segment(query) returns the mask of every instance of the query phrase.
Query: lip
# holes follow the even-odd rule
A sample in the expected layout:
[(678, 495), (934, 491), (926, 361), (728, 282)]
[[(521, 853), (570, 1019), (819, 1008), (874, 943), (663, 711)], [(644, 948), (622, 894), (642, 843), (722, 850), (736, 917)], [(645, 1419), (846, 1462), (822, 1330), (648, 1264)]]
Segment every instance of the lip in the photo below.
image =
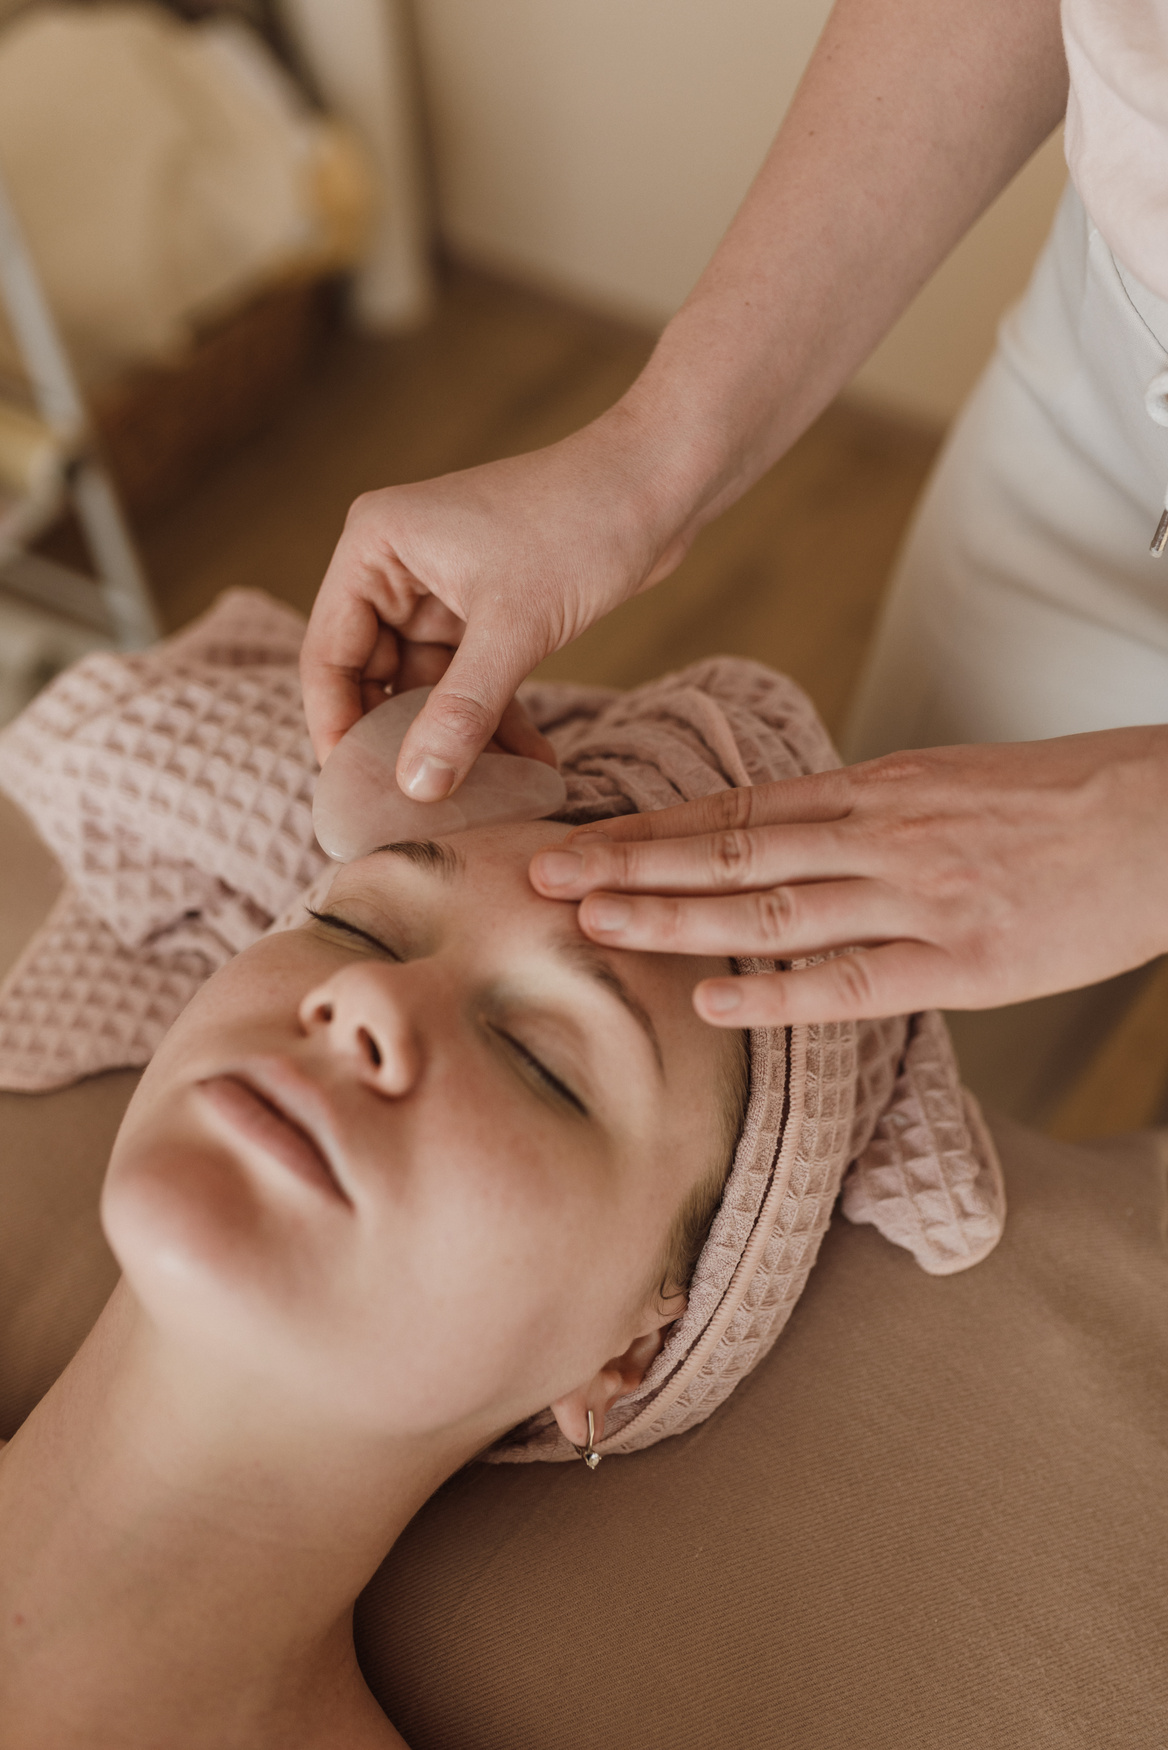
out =
[(320, 1091), (286, 1063), (265, 1063), (236, 1068), (197, 1083), (200, 1094), (237, 1135), (306, 1183), (351, 1206), (352, 1202), (330, 1156), (332, 1152), (321, 1139), (331, 1137), (331, 1114)]

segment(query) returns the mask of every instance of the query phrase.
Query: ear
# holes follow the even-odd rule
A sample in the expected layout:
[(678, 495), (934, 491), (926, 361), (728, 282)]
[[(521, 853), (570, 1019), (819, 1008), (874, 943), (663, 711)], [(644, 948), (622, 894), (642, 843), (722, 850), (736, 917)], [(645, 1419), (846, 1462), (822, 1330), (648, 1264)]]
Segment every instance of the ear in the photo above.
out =
[(550, 1406), (560, 1430), (572, 1444), (583, 1448), (588, 1439), (587, 1412), (593, 1411), (596, 1441), (603, 1439), (607, 1413), (616, 1401), (637, 1388), (664, 1346), (668, 1329), (685, 1311), (685, 1302), (682, 1298), (677, 1310), (672, 1311), (668, 1320), (634, 1339), (623, 1354), (608, 1361), (590, 1381), (559, 1398)]

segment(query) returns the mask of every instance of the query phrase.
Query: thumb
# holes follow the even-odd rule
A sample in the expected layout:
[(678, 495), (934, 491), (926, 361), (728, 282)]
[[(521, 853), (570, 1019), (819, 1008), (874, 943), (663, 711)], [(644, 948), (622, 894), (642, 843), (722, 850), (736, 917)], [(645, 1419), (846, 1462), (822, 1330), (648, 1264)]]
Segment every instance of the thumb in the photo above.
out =
[(434, 687), (421, 713), (410, 727), (399, 754), (395, 776), (402, 791), (417, 801), (439, 801), (456, 791), (498, 725), (517, 688), (544, 654), (544, 649), (505, 639), (495, 627), (476, 628), (472, 621), (447, 670)]

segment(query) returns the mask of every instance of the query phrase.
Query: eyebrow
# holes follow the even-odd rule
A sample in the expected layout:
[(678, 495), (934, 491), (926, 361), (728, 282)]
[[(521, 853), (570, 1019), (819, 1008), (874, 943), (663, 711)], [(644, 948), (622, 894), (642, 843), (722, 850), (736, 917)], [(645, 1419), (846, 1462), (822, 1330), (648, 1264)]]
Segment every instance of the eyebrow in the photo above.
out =
[(465, 871), (465, 862), (460, 854), (449, 846), (433, 841), (399, 841), (378, 847), (372, 854), (393, 854), (404, 858), (416, 866), (438, 874), (446, 881), (452, 880)]
[(646, 1036), (652, 1050), (662, 1081), (665, 1076), (664, 1058), (659, 1036), (650, 1013), (605, 957), (601, 950), (585, 938), (576, 936), (561, 936), (555, 944), (558, 952), (610, 992), (625, 1008)]

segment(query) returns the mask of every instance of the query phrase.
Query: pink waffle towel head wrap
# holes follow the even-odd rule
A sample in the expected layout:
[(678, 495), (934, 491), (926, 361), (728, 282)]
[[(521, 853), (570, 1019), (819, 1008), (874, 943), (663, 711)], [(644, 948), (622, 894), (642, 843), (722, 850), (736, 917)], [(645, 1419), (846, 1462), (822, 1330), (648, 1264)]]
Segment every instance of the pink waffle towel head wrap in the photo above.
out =
[[(199, 983), (266, 929), (294, 926), (330, 874), (311, 832), (311, 801), (316, 769), (304, 723), (296, 666), (304, 621), (257, 591), (230, 591), (195, 625), (140, 656), (92, 655), (55, 680), (0, 738), (0, 783), (31, 817), (67, 874), (64, 893), (0, 990), (0, 1087), (46, 1090), (113, 1067), (143, 1065)], [(773, 1345), (806, 1281), (838, 1195), (849, 1220), (872, 1224), (935, 1275), (977, 1263), (1001, 1237), (1005, 1206), (999, 1166), (975, 1102), (962, 1089), (941, 1017), (928, 1013), (883, 1021), (751, 1030), (749, 1106), (723, 1197), (691, 1284), (687, 1307), (640, 1387), (613, 1407), (599, 1451), (628, 1453), (701, 1422)], [(670, 805), (735, 784), (757, 783), (833, 766), (839, 761), (809, 700), (791, 680), (741, 658), (716, 658), (628, 693), (538, 683), (525, 690), (525, 703), (556, 745), (569, 792), (567, 817), (579, 822)], [(485, 1455), (495, 1462), (575, 1458), (547, 1411), (515, 1431)]]

